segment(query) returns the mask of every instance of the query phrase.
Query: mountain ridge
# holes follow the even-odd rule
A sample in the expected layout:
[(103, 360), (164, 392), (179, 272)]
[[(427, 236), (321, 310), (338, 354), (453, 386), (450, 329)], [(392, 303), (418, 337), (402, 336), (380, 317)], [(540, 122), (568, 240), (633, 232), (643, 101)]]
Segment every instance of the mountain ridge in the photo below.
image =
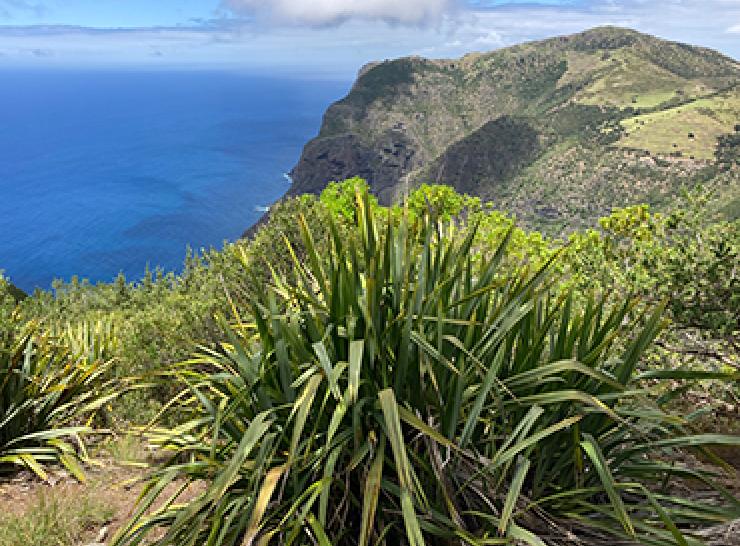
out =
[[(713, 152), (719, 138), (733, 133), (732, 119), (740, 119), (740, 62), (707, 48), (667, 41), (628, 29), (600, 27), (576, 34), (526, 43), (486, 53), (470, 53), (458, 59), (442, 60), (408, 57), (365, 65), (347, 96), (328, 107), (318, 136), (306, 144), (298, 164), (293, 168), (290, 195), (320, 192), (329, 181), (358, 176), (366, 178), (381, 202), (390, 203), (421, 182), (448, 183), (457, 189), (502, 203), (529, 223), (562, 225), (573, 207), (543, 194), (525, 204), (527, 193), (551, 193), (556, 184), (546, 162), (554, 149), (576, 158), (571, 170), (578, 173), (583, 162), (599, 163), (612, 179), (624, 174), (632, 181), (628, 192), (615, 191), (596, 206), (576, 211), (579, 221), (588, 222), (609, 209), (636, 199), (660, 201), (682, 184), (716, 179), (718, 171)], [(591, 177), (577, 176), (568, 185), (569, 200), (591, 197), (595, 187), (604, 184), (597, 173)], [(730, 166), (730, 174), (718, 174), (734, 182), (737, 167)], [(577, 196), (580, 181), (584, 194)]]

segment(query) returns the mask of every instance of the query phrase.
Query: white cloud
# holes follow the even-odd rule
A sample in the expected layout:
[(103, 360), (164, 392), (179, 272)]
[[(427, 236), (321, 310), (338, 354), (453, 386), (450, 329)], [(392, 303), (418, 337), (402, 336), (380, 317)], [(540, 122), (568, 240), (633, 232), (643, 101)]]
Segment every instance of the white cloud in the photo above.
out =
[(254, 15), (282, 22), (321, 26), (334, 25), (352, 19), (377, 20), (394, 24), (409, 25), (419, 25), (438, 20), (455, 6), (454, 0), (224, 0), (224, 6), (237, 13)]
[(474, 49), (480, 47), (490, 49), (500, 47), (505, 44), (505, 42), (501, 34), (497, 31), (491, 30), (475, 38), (470, 44)]
[[(665, 38), (716, 48), (737, 59), (740, 55), (740, 2), (736, 0), (625, 0), (619, 3), (619, 11), (607, 0), (563, 5), (507, 4), (496, 8), (456, 9), (456, 0), (435, 5), (452, 5), (452, 12), (439, 15), (432, 25), (415, 24), (400, 26), (401, 19), (397, 17), (394, 24), (386, 24), (391, 19), (367, 19), (382, 12), (368, 10), (379, 3), (368, 0), (363, 9), (339, 27), (329, 26), (326, 13), (311, 24), (264, 24), (267, 17), (279, 17), (265, 8), (258, 13), (259, 17), (229, 17), (207, 21), (195, 21), (191, 26), (171, 27), (107, 29), (78, 27), (11, 27), (0, 24), (0, 66), (81, 65), (109, 67), (119, 65), (237, 69), (319, 74), (351, 79), (359, 68), (367, 62), (413, 54), (437, 58), (455, 58), (472, 51), (487, 51), (524, 41), (577, 32), (598, 25), (610, 24), (632, 28)], [(36, 49), (51, 53), (45, 56), (32, 53)], [(256, 5), (257, 0), (241, 0), (242, 9), (248, 1)], [(282, 0), (274, 0), (270, 5), (279, 6)], [(304, 7), (305, 0), (293, 0)], [(400, 7), (404, 0), (394, 0)], [(426, 16), (433, 19), (435, 11)]]

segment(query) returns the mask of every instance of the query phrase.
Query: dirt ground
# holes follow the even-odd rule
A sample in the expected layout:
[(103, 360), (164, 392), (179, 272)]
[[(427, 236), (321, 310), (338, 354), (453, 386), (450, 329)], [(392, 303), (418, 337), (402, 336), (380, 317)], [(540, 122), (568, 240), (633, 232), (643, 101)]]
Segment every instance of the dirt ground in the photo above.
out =
[[(82, 546), (106, 544), (128, 520), (144, 486), (147, 473), (146, 469), (118, 464), (108, 461), (98, 461), (86, 470), (87, 480), (82, 484), (63, 470), (51, 471), (47, 482), (43, 482), (28, 472), (22, 472), (8, 480), (0, 481), (0, 514), (21, 516), (27, 513), (38, 501), (41, 495), (74, 505), (74, 499), (88, 499), (113, 513), (112, 517), (98, 528), (80, 530), (78, 544)], [(197, 495), (204, 488), (202, 484), (190, 486), (178, 499), (184, 501)], [(165, 490), (165, 498), (174, 493), (181, 484), (174, 484)]]

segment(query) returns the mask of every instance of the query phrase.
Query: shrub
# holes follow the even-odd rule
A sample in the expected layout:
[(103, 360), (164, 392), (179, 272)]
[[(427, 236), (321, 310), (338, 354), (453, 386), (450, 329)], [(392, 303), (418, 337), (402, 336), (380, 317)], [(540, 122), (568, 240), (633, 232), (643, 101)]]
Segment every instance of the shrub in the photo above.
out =
[(85, 479), (78, 460), (85, 455), (81, 436), (91, 430), (82, 420), (112, 398), (115, 394), (103, 380), (111, 364), (106, 355), (113, 338), (109, 330), (103, 325), (84, 325), (55, 336), (40, 329), (36, 323), (22, 323), (15, 314), (10, 323), (0, 330), (0, 474), (26, 467), (42, 479), (46, 479), (45, 464), (61, 463), (78, 479)]
[[(417, 225), (376, 222), (366, 193), (358, 202), (354, 237), (346, 240), (331, 222), (331, 247), (320, 256), (302, 219), (306, 264), (296, 260), (292, 278), (276, 276), (270, 289), (252, 299), (252, 322), (238, 318), (225, 343), (176, 368), (171, 374), (187, 385), (181, 407), (193, 417), (176, 428), (153, 430), (152, 440), (172, 451), (172, 459), (154, 474), (131, 522), (116, 536), (115, 545), (140, 544), (149, 537), (158, 545), (344, 544), (526, 544), (542, 546), (546, 540), (569, 540), (573, 532), (592, 543), (625, 539), (652, 545), (699, 543), (686, 535), (694, 527), (738, 516), (738, 501), (727, 494), (722, 503), (704, 505), (672, 494), (669, 484), (683, 478), (711, 482), (709, 473), (665, 460), (681, 447), (740, 442), (739, 438), (686, 433), (686, 421), (644, 398), (644, 380), (659, 381), (671, 374), (635, 375), (636, 364), (662, 326), (660, 306), (641, 317), (644, 328), (626, 319), (640, 309), (634, 302), (591, 298), (579, 309), (572, 298), (552, 298), (547, 286), (554, 282), (547, 263), (538, 270), (500, 271), (511, 233), (483, 259), (474, 261), (475, 225), (461, 237), (423, 217)], [(208, 488), (196, 498), (180, 505), (175, 497), (146, 516), (170, 484), (179, 480), (207, 482)], [(146, 536), (161, 525), (166, 529), (161, 537)]]
[(602, 233), (592, 231), (572, 234), (569, 261), (574, 272), (586, 285), (617, 289), (621, 292), (638, 294), (653, 301), (667, 299), (672, 318), (679, 327), (695, 327), (714, 335), (725, 336), (732, 335), (738, 328), (738, 311), (740, 307), (740, 282), (736, 273), (740, 252), (740, 221), (711, 221), (706, 194), (700, 192), (687, 195), (684, 206), (673, 210), (670, 214), (653, 213), (646, 205), (634, 206), (616, 210), (609, 216), (601, 219)]
[(3, 275), (1, 270), (0, 273), (0, 328), (2, 328), (4, 324), (8, 322), (10, 317), (16, 306), (16, 299), (12, 291), (12, 286), (7, 279)]
[(410, 193), (405, 204), (411, 214), (415, 217), (420, 217), (425, 214), (429, 214), (446, 222), (458, 217), (464, 212), (471, 213), (481, 210), (481, 202), (478, 198), (459, 193), (449, 185), (435, 185), (423, 184), (418, 188)]
[[(355, 198), (356, 192), (369, 192), (369, 186), (366, 180), (358, 177), (354, 177), (340, 182), (335, 181), (329, 183), (320, 195), (320, 202), (325, 205), (334, 218), (340, 219), (354, 223), (356, 216), (356, 207)], [(373, 196), (368, 196), (370, 206), (377, 210), (378, 206), (377, 199)]]

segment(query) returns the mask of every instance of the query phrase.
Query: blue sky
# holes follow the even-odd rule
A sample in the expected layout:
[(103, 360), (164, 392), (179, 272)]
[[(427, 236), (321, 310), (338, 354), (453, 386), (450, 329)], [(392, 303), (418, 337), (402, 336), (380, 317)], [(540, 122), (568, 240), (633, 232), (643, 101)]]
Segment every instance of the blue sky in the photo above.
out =
[(737, 59), (740, 55), (740, 0), (372, 0), (0, 0), (0, 67), (93, 67), (138, 66), (172, 68), (225, 68), (249, 70), (301, 71), (348, 77), (367, 61), (414, 54), (436, 57), (453, 57), (475, 50), (490, 50), (523, 41), (570, 33), (605, 24), (625, 26), (670, 39), (713, 47)]
[(192, 19), (213, 17), (217, 5), (214, 1), (204, 0), (0, 0), (0, 15), (2, 24), (27, 25), (49, 24), (100, 27), (172, 26), (179, 24), (186, 24)]

